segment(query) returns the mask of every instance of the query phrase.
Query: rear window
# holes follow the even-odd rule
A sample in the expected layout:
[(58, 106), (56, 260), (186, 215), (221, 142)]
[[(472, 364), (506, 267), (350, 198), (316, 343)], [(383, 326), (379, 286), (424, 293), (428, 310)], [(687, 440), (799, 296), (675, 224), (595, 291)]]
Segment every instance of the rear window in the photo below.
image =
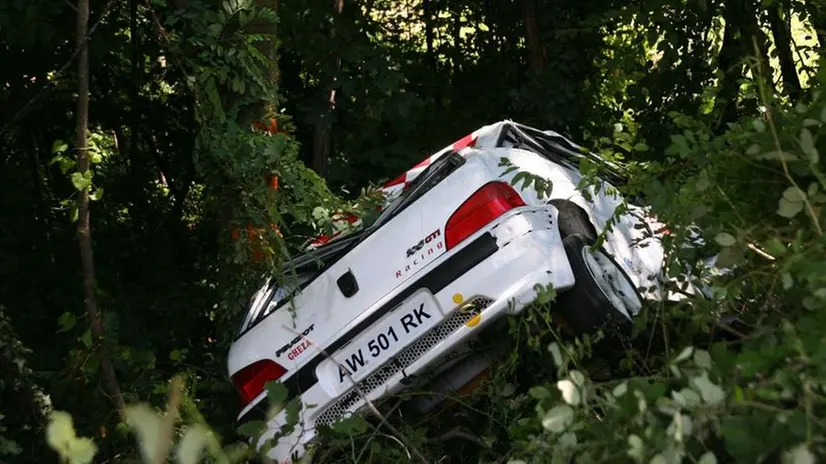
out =
[(304, 288), (315, 275), (311, 273), (300, 273), (297, 279), (287, 278), (289, 283), (285, 283), (284, 286), (278, 286), (274, 279), (270, 279), (253, 297), (248, 304), (246, 310), (247, 313), (238, 331), (238, 337), (250, 329), (267, 316), (283, 306), (300, 290)]

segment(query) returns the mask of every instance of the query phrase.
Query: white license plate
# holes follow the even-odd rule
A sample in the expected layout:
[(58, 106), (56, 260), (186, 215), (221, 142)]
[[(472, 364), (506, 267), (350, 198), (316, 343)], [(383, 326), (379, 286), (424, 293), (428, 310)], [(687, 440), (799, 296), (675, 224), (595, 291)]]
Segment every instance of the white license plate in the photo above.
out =
[(342, 393), (397, 353), (411, 342), (439, 323), (441, 319), (441, 313), (437, 308), (437, 304), (429, 293), (422, 292), (403, 303), (344, 348), (332, 355), (332, 359), (328, 359), (318, 366), (317, 374), (324, 386), (335, 394)]

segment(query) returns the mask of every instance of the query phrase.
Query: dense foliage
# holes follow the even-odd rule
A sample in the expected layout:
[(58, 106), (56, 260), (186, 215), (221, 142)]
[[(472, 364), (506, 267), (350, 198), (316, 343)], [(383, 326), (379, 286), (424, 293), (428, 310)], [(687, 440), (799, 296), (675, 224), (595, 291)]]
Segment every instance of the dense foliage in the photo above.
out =
[[(213, 461), (238, 463), (253, 456), (235, 429), (236, 402), (225, 372), (225, 356), (245, 302), (255, 285), (314, 235), (339, 226), (334, 210), (371, 211), (373, 183), (392, 177), (476, 127), (506, 118), (565, 133), (598, 153), (622, 161), (632, 180), (622, 187), (628, 198), (644, 198), (673, 232), (665, 239), (674, 272), (719, 252), (718, 264), (729, 272), (693, 273), (713, 289), (714, 298), (647, 308), (623, 349), (594, 340), (569, 340), (551, 320), (552, 298), (544, 299), (511, 324), (512, 353), (483, 388), (419, 423), (406, 423), (391, 416), (392, 429), (354, 418), (333, 431), (316, 460), (373, 461), (421, 460), (559, 462), (812, 462), (826, 455), (826, 242), (823, 237), (826, 175), (819, 153), (826, 153), (826, 70), (819, 61), (826, 42), (826, 3), (800, 0), (553, 0), (332, 0), (91, 0), (87, 41), (75, 34), (77, 7), (70, 1), (0, 0), (0, 206), (0, 462), (52, 462), (57, 451), (69, 462), (129, 462), (173, 452), (181, 462)], [(93, 331), (76, 233), (82, 192), (91, 196), (91, 233), (95, 270), (93, 290), (103, 322), (103, 337)], [(88, 173), (84, 174), (74, 139), (81, 49), (88, 47), (89, 78)], [(119, 411), (101, 364), (109, 358), (127, 408)], [(735, 314), (742, 320), (736, 328), (719, 326), (719, 319)], [(706, 241), (702, 247), (681, 246), (695, 232)]]

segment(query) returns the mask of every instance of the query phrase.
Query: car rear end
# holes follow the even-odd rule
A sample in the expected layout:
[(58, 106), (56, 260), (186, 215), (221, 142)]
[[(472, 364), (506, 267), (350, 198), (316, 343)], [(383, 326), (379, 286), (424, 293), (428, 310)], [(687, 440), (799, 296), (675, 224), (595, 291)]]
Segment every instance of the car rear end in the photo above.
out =
[(514, 190), (498, 165), (499, 157), (508, 155), (507, 149), (465, 150), (464, 155), (446, 154), (424, 172), (390, 205), (375, 226), (341, 246), (345, 250), (320, 273), (307, 279), (293, 301), (296, 311), (290, 311), (285, 298), (274, 298), (275, 290), (265, 290), (255, 298), (249, 312), (260, 316), (249, 318), (229, 354), (229, 370), (245, 404), (239, 419), (261, 418), (268, 408), (264, 384), (275, 379), (286, 386), (289, 399), (300, 398), (303, 406), (299, 414), (299, 424), (285, 436), (277, 436), (287, 419), (285, 410), (268, 419), (268, 429), (258, 443), (277, 437), (275, 446), (267, 455), (279, 461), (290, 461), (290, 456), (303, 454), (306, 445), (315, 437), (317, 426), (328, 426), (371, 402), (405, 387), (416, 373), (438, 362), (494, 320), (531, 302), (536, 296), (535, 284), (552, 284), (557, 288), (571, 287), (573, 279), (555, 223), (555, 209), (536, 198), (534, 193)]

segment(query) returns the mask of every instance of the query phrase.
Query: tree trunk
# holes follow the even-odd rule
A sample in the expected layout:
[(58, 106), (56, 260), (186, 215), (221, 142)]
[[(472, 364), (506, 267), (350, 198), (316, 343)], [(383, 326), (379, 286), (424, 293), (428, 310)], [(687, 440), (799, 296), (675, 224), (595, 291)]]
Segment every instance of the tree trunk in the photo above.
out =
[[(763, 77), (770, 88), (774, 88), (774, 80), (773, 71), (768, 53), (768, 39), (765, 33), (758, 23), (758, 11), (755, 4), (756, 0), (739, 0), (741, 7), (741, 13), (737, 16), (736, 20), (740, 21), (739, 27), (741, 33), (739, 38), (741, 43), (743, 57), (754, 56), (761, 61), (760, 65), (762, 70)], [(755, 50), (754, 43), (755, 38), (759, 49)]]
[(794, 59), (791, 43), (792, 38), (786, 23), (786, 18), (784, 13), (782, 4), (775, 3), (767, 9), (768, 18), (779, 60), (784, 92), (795, 102), (798, 98), (802, 89)]
[(724, 128), (727, 123), (736, 120), (739, 83), (743, 76), (743, 66), (740, 60), (739, 32), (737, 16), (740, 12), (738, 6), (739, 0), (730, 0), (725, 3), (723, 15), (725, 23), (725, 27), (722, 45), (718, 57), (717, 64), (722, 76), (720, 80), (718, 93), (715, 100), (714, 111), (719, 118), (718, 128)]
[(528, 58), (529, 70), (537, 72), (546, 68), (546, 55), (541, 38), (539, 24), (537, 19), (536, 6), (534, 0), (522, 0), (522, 10), (525, 27), (525, 33), (528, 52)]
[[(105, 342), (105, 337), (101, 314), (96, 300), (95, 289), (95, 276), (90, 224), (89, 203), (89, 192), (87, 187), (79, 192), (77, 232), (83, 269), (83, 286), (85, 306), (90, 320), (91, 332), (95, 340), (103, 378), (107, 391), (121, 415), (124, 409), (124, 404), (121, 392)], [(77, 22), (76, 39), (79, 50), (77, 74), (78, 82), (78, 92), (76, 114), (76, 143), (78, 172), (84, 176), (89, 170), (88, 143), (87, 133), (89, 97), (89, 57), (86, 37), (88, 29), (89, 9), (89, 0), (77, 0)]]
[[(333, 111), (335, 107), (336, 89), (336, 77), (332, 76), (329, 84), (322, 93), (322, 109), (318, 119), (315, 124), (314, 129), (313, 151), (312, 166), (314, 171), (323, 178), (327, 177), (328, 172), (331, 147), (331, 142)], [(336, 18), (340, 17), (343, 10), (344, 0), (333, 0), (333, 4)], [(334, 65), (334, 74), (337, 74), (341, 66), (341, 59), (336, 52), (333, 57)], [(334, 19), (329, 36), (331, 40), (331, 44), (336, 42), (336, 19)]]

